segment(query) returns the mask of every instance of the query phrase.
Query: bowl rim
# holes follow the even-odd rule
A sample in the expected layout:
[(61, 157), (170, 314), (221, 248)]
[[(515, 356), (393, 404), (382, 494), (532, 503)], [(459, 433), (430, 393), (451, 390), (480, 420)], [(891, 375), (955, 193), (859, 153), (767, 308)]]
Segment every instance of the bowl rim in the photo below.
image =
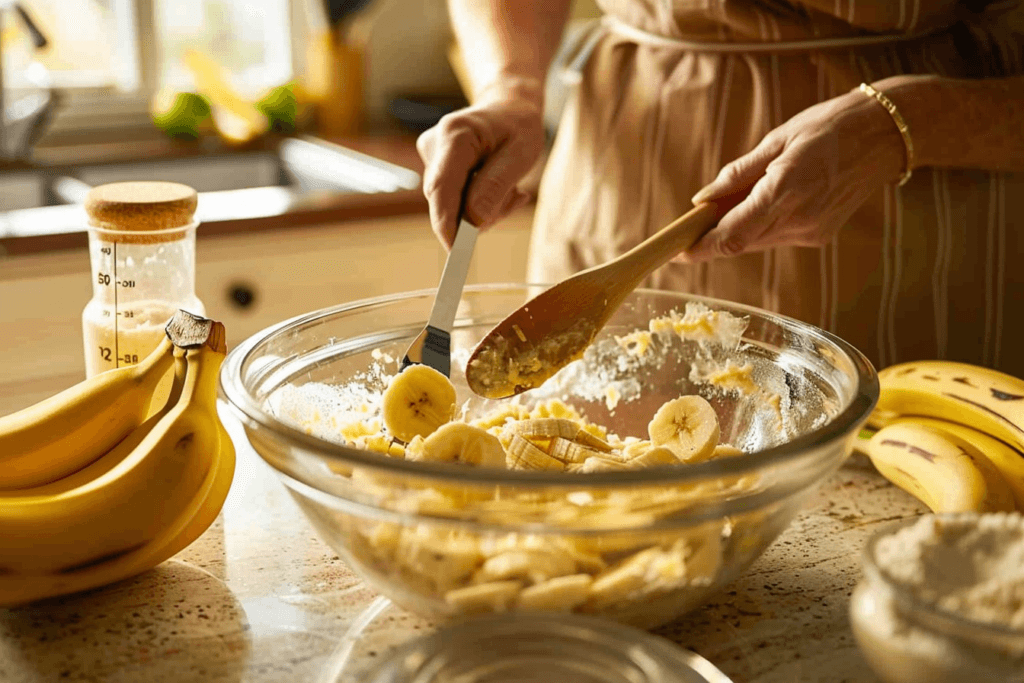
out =
[(994, 513), (961, 512), (957, 513), (925, 513), (893, 522), (876, 531), (867, 539), (862, 554), (862, 569), (867, 576), (889, 589), (905, 615), (920, 621), (922, 615), (930, 626), (937, 626), (944, 632), (954, 635), (981, 635), (1020, 642), (1024, 637), (1024, 629), (1017, 629), (997, 623), (976, 620), (926, 601), (915, 596), (908, 585), (892, 576), (876, 559), (877, 546), (883, 540), (929, 518), (952, 521), (977, 520), (984, 514), (1000, 514)]
[[(623, 471), (579, 473), (509, 470), (494, 468), (457, 468), (447, 464), (398, 459), (325, 440), (288, 425), (267, 413), (244, 387), (241, 377), (241, 367), (253, 349), (284, 330), (322, 318), (360, 309), (421, 297), (434, 297), (438, 288), (426, 288), (361, 299), (304, 313), (268, 327), (252, 335), (228, 353), (223, 363), (218, 380), (219, 390), (229, 409), (238, 417), (302, 447), (311, 455), (350, 467), (356, 466), (411, 478), (463, 483), (468, 485), (517, 487), (612, 488), (630, 484), (666, 486), (719, 478), (725, 475), (737, 476), (807, 458), (819, 448), (845, 436), (853, 437), (878, 402), (879, 390), (878, 373), (864, 354), (851, 344), (830, 332), (793, 318), (743, 304), (681, 292), (643, 288), (636, 288), (633, 293), (659, 296), (670, 295), (680, 297), (680, 303), (699, 302), (714, 310), (722, 310), (755, 315), (785, 327), (796, 327), (803, 333), (832, 345), (845, 355), (854, 368), (856, 383), (852, 400), (840, 413), (823, 425), (786, 443), (756, 452), (679, 467), (671, 465)], [(544, 289), (551, 285), (523, 283), (486, 283), (465, 286), (467, 292)], [(296, 472), (287, 471), (288, 476), (306, 480)], [(282, 469), (261, 455), (262, 459), (276, 469)]]

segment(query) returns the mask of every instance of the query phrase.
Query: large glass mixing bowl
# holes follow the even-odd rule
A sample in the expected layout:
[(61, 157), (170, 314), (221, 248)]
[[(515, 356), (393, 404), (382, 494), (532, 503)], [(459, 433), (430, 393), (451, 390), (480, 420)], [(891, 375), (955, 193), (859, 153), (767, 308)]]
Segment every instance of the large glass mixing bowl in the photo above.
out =
[[(789, 524), (810, 489), (842, 464), (878, 396), (877, 377), (869, 362), (853, 346), (815, 327), (757, 309), (678, 293), (637, 290), (619, 309), (586, 354), (539, 389), (519, 397), (527, 406), (561, 398), (620, 436), (647, 437), (647, 424), (663, 402), (693, 392), (708, 398), (719, 418), (722, 439), (747, 453), (696, 464), (607, 472), (518, 471), (406, 460), (348, 446), (340, 435), (350, 415), (374, 416), (387, 380), (428, 318), (435, 292), (428, 290), (354, 302), (291, 319), (256, 334), (228, 354), (221, 376), (221, 393), (243, 425), (252, 447), (276, 472), (324, 540), (367, 582), (405, 608), (434, 619), (487, 611), (548, 610), (595, 614), (650, 629), (692, 610), (741, 574)], [(452, 380), (468, 415), (477, 417), (497, 404), (471, 396), (462, 371), (469, 352), (486, 331), (541, 288), (527, 285), (483, 285), (466, 288), (453, 332)], [(656, 350), (638, 358), (620, 338), (693, 301), (747, 322), (739, 346), (660, 338)], [(750, 366), (755, 392), (703, 381), (708, 369)]]

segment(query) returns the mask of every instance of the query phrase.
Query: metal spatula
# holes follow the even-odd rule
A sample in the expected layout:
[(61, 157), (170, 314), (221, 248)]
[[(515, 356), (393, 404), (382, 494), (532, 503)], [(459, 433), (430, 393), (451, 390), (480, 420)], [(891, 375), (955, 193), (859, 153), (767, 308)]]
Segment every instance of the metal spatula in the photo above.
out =
[(450, 377), (451, 333), (479, 230), (463, 218), (460, 223), (444, 268), (427, 325), (411, 344), (402, 362), (402, 370), (413, 363), (423, 363)]

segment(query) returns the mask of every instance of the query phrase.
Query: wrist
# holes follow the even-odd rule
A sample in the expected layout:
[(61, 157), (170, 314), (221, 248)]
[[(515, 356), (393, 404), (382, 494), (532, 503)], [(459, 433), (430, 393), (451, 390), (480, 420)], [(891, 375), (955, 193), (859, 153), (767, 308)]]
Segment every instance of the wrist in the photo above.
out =
[(538, 76), (520, 73), (506, 72), (499, 74), (487, 83), (476, 89), (474, 96), (474, 104), (507, 101), (514, 101), (533, 104), (539, 112), (543, 110), (544, 102), (544, 79)]
[(886, 95), (896, 107), (906, 125), (913, 144), (914, 153), (910, 170), (935, 165), (935, 160), (929, 157), (934, 151), (928, 141), (931, 135), (929, 122), (942, 107), (942, 78), (932, 75), (902, 75), (884, 79), (870, 84), (875, 88)]
[[(898, 148), (902, 148), (902, 162), (896, 184), (901, 187), (910, 180), (914, 166), (915, 159), (913, 138), (905, 121), (897, 106), (885, 93), (866, 83), (862, 83), (857, 90), (867, 99), (878, 105), (871, 108), (874, 113), (873, 118), (877, 126), (881, 148), (891, 152)], [(889, 119), (887, 123), (880, 120), (883, 110)], [(899, 137), (899, 142), (895, 141), (893, 130)], [(883, 168), (889, 168), (894, 164), (883, 164)], [(901, 157), (897, 152), (896, 157)]]

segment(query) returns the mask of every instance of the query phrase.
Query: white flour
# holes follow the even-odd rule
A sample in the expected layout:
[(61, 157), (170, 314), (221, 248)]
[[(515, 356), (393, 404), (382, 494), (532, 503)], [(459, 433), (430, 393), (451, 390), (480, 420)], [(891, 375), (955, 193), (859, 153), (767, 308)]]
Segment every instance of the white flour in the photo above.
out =
[(970, 619), (1024, 630), (1024, 518), (1019, 514), (993, 514), (954, 518), (924, 517), (916, 523), (879, 542), (876, 548), (876, 561), (894, 580), (906, 585), (917, 599)]
[(931, 514), (877, 542), (874, 559), (879, 568), (901, 587), (897, 590), (911, 598), (957, 616), (1008, 630), (1004, 636), (982, 635), (982, 631), (936, 621), (925, 613), (926, 609), (903, 607), (890, 586), (869, 576), (856, 587), (851, 600), (851, 624), (862, 653), (882, 680), (892, 683), (1019, 683), (1024, 680), (1024, 517), (1018, 513), (992, 513), (936, 517)]

